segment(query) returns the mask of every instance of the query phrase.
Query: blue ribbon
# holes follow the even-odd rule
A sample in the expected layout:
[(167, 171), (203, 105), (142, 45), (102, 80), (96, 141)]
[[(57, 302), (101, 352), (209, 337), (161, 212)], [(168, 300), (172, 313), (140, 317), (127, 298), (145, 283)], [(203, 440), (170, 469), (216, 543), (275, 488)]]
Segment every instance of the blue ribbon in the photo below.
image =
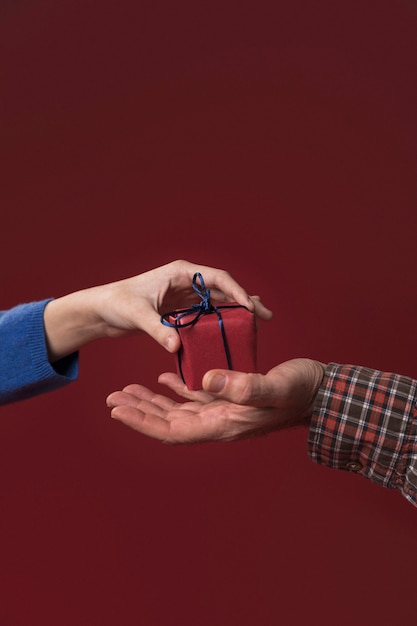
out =
[[(189, 308), (176, 310), (165, 314), (161, 316), (161, 323), (170, 327), (176, 328), (177, 332), (181, 329), (191, 326), (197, 323), (201, 316), (214, 313), (217, 315), (218, 320), (228, 366), (228, 369), (232, 369), (232, 363), (222, 316), (220, 310), (234, 308), (247, 308), (242, 305), (237, 304), (216, 306), (211, 303), (210, 296), (210, 289), (206, 288), (202, 275), (197, 271), (192, 278), (192, 286), (194, 290), (199, 296), (201, 300), (199, 303), (193, 304)], [(179, 322), (183, 317), (194, 315), (190, 321), (180, 324)], [(185, 382), (181, 367), (180, 350), (178, 356), (180, 370), (183, 381)], [(167, 321), (169, 317), (175, 317), (174, 322)], [(198, 279), (200, 286), (196, 283)]]

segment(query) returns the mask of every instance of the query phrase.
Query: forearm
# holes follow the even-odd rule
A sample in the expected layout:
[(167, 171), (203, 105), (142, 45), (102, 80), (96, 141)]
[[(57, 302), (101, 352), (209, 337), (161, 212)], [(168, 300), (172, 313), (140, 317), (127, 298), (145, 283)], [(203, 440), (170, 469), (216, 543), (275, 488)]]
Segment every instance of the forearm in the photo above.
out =
[(107, 335), (108, 330), (107, 325), (97, 312), (99, 309), (98, 300), (102, 297), (100, 291), (95, 288), (91, 288), (69, 294), (51, 301), (47, 305), (44, 312), (45, 337), (50, 362), (53, 363), (77, 351), (83, 346)]
[(353, 471), (383, 486), (399, 489), (412, 503), (417, 504), (417, 414), (416, 406), (417, 382), (411, 378), (358, 366), (331, 363), (327, 366), (323, 382), (318, 392), (310, 427), (309, 454), (314, 461), (333, 468)]

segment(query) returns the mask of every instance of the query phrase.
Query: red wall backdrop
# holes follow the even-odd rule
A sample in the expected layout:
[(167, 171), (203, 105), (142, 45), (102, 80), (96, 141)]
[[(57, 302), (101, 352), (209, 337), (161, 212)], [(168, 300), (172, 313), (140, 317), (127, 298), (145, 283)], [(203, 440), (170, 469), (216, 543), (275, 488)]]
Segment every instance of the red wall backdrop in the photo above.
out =
[[(232, 1), (102, 0), (2, 0), (0, 14), (2, 50), (1, 145), (1, 308), (129, 276), (178, 258), (225, 268), (276, 312), (259, 330), (260, 371), (295, 356), (361, 364), (416, 376), (416, 109), (417, 10), (414, 1)], [(0, 409), (0, 626), (210, 626), (389, 625), (415, 622), (415, 589), (417, 581), (417, 511), (396, 492), (386, 491), (352, 475), (315, 466), (307, 457), (306, 431), (300, 429), (236, 444), (167, 448), (109, 420), (105, 395), (133, 381), (157, 388), (157, 374), (175, 367), (171, 356), (146, 337), (90, 345), (82, 354), (80, 380), (64, 390)]]

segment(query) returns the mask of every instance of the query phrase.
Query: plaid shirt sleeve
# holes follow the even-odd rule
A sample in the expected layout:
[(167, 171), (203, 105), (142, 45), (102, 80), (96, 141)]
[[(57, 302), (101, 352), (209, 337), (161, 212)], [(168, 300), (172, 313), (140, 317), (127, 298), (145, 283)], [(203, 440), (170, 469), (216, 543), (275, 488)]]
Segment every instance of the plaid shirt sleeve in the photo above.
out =
[(363, 476), (384, 487), (398, 489), (413, 504), (417, 507), (417, 381), (407, 377), (358, 366), (330, 363), (326, 368), (324, 378), (318, 393), (310, 426), (308, 446), (310, 459), (318, 463), (332, 468), (352, 471)]

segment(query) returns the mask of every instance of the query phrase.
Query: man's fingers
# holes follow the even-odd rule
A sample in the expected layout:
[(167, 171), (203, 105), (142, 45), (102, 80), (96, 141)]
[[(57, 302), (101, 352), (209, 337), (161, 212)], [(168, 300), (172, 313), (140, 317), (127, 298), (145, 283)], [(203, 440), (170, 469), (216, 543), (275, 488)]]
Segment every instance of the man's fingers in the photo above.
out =
[(135, 408), (142, 408), (143, 403), (148, 403), (150, 407), (167, 412), (171, 410), (177, 406), (177, 403), (173, 400), (165, 396), (154, 393), (148, 389), (139, 385), (133, 384), (127, 386), (121, 391), (115, 392), (109, 395), (106, 401), (107, 406), (111, 408), (120, 405), (131, 406)]
[(193, 403), (188, 406), (187, 402), (180, 408), (167, 413), (163, 412), (148, 401), (141, 400), (137, 407), (126, 404), (114, 406), (111, 411), (111, 417), (142, 434), (158, 440), (164, 443), (173, 445), (209, 441), (215, 439), (218, 431), (215, 421), (201, 419)]
[(149, 414), (131, 406), (125, 405), (121, 405), (119, 406), (115, 406), (111, 411), (111, 417), (121, 422), (125, 425), (149, 437), (162, 441), (170, 442), (170, 423), (164, 419), (154, 414), (149, 415)]
[(188, 400), (197, 402), (206, 403), (213, 399), (213, 396), (201, 390), (195, 391), (189, 390), (184, 382), (180, 379), (178, 375), (171, 372), (162, 373), (158, 378), (158, 382), (166, 386), (180, 396)]

